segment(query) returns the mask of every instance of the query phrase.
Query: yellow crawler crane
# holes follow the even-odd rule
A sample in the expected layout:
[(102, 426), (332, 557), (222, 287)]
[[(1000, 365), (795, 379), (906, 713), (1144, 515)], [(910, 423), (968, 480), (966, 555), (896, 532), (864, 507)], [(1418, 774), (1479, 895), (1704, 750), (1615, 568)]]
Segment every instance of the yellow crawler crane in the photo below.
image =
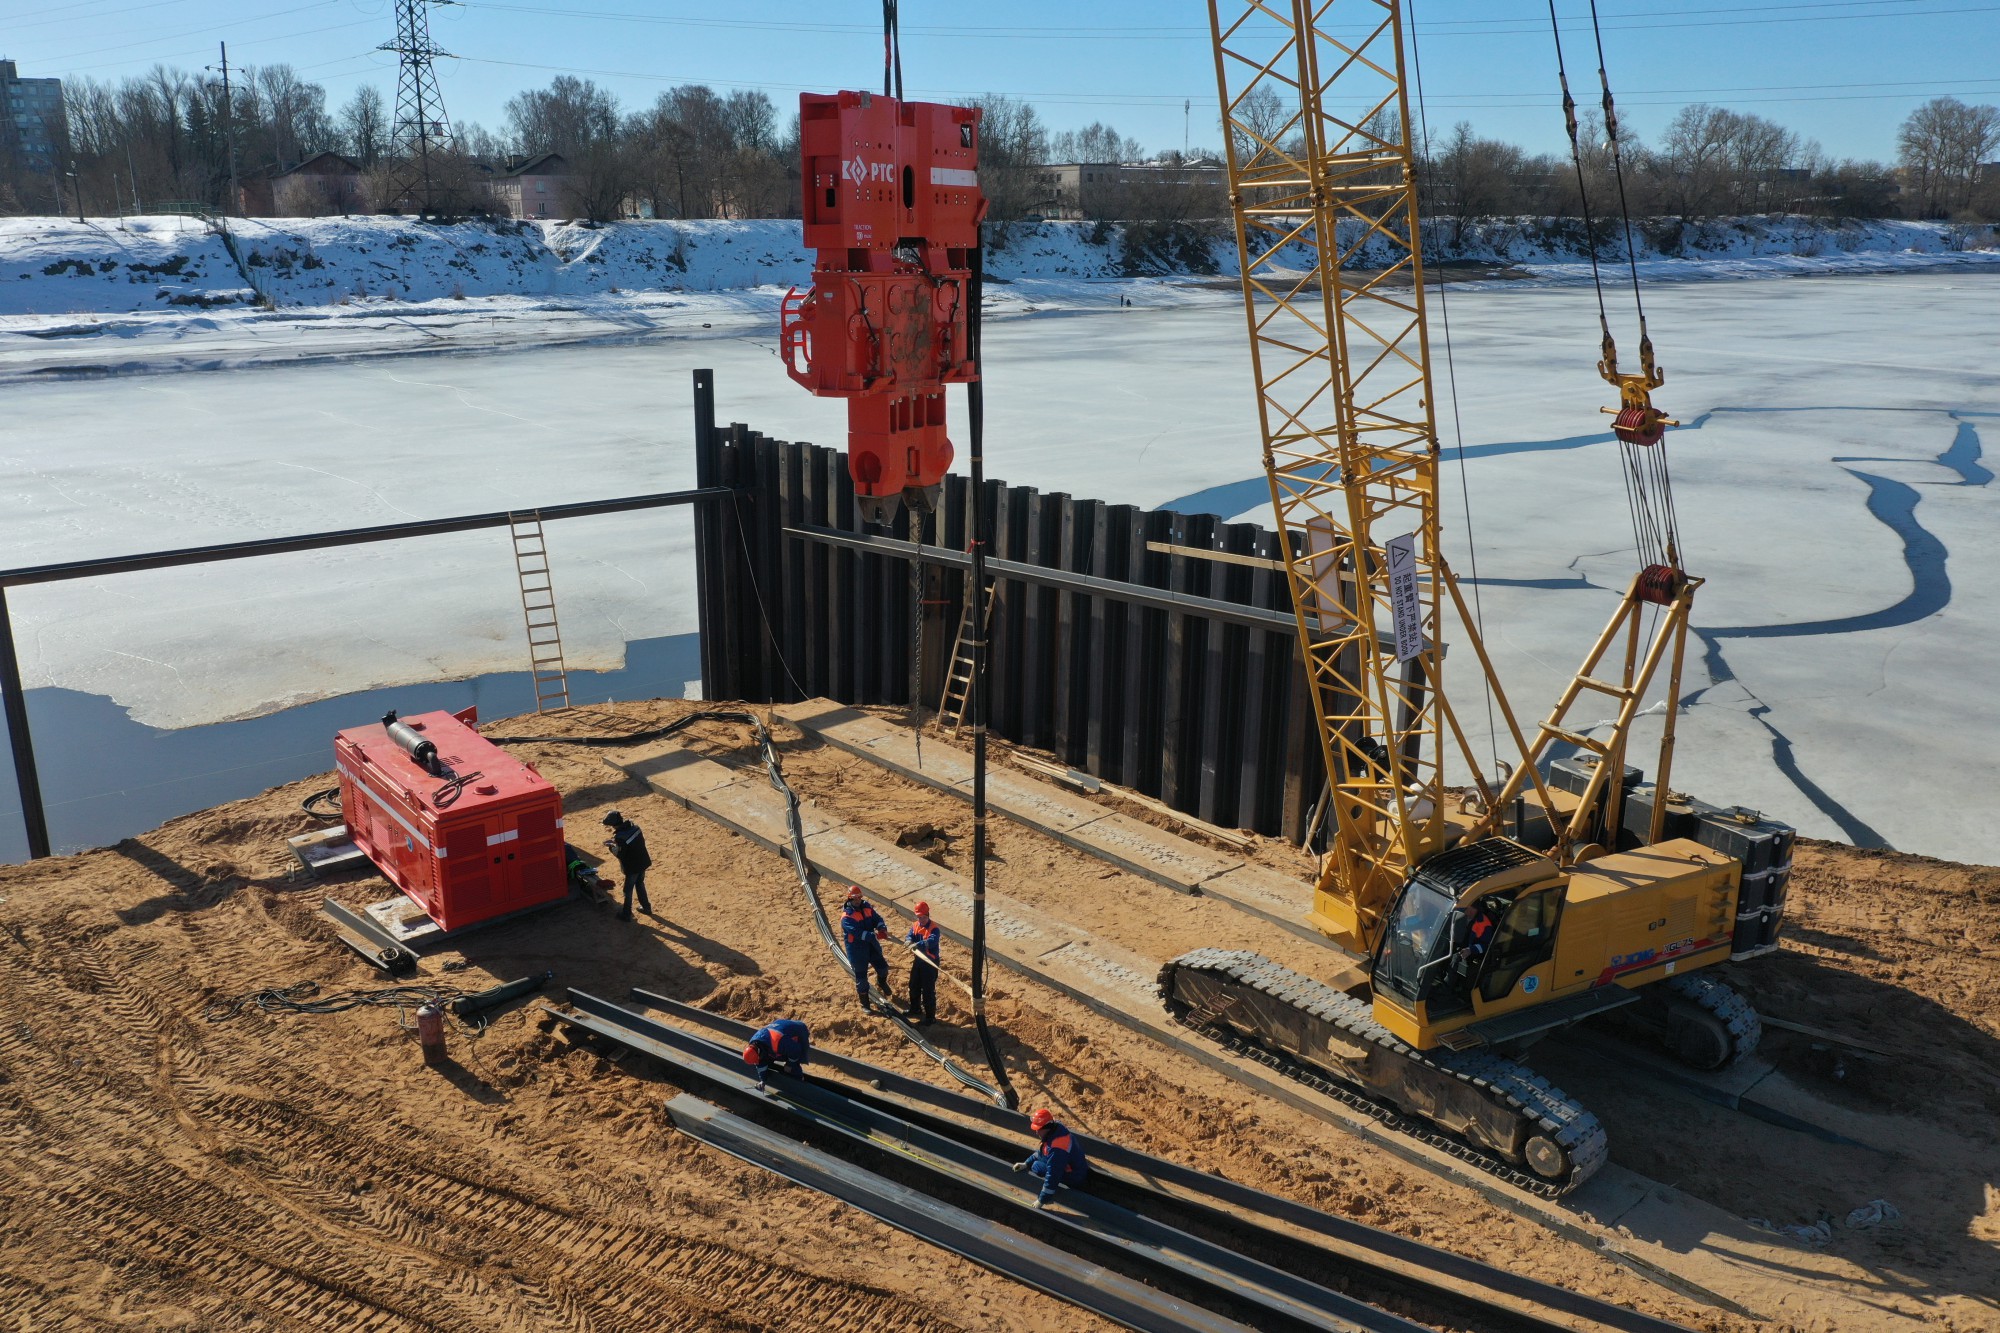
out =
[[(1682, 571), (1674, 528), (1650, 340), (1643, 375), (1619, 375), (1607, 325), (1601, 373), (1621, 392), (1615, 431), (1631, 485), (1640, 567), (1606, 628), (1531, 741), (1511, 711), (1439, 542), (1439, 462), (1401, 14), (1396, 0), (1211, 1), (1210, 11), (1263, 446), (1327, 774), (1330, 845), (1321, 862), (1310, 921), (1358, 961), (1345, 990), (1300, 977), (1253, 953), (1207, 948), (1167, 963), (1160, 977), (1167, 1008), (1184, 1023), (1476, 1157), (1490, 1170), (1545, 1195), (1575, 1187), (1606, 1159), (1605, 1134), (1594, 1116), (1513, 1057), (1542, 1036), (1610, 1010), (1697, 1067), (1718, 1068), (1755, 1047), (1761, 1026), (1746, 1001), (1701, 969), (1775, 947), (1792, 830), (1746, 811), (1711, 807), (1669, 790), (1674, 708), (1668, 707), (1653, 784), (1625, 763), (1633, 719), (1664, 666), (1668, 700), (1677, 700), (1695, 579)], [(1444, 691), (1442, 612), (1447, 605), (1504, 723), (1515, 759), (1497, 784), (1482, 772)], [(1615, 712), (1610, 724), (1571, 724), (1571, 708), (1590, 695)], [(1470, 784), (1458, 794), (1444, 784), (1448, 740)]]

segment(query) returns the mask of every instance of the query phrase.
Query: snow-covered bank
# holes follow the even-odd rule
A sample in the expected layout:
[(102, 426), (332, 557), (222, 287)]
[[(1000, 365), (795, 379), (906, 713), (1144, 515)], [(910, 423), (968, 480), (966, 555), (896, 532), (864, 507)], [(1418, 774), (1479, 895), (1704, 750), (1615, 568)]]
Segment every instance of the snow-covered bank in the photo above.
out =
[[(0, 219), (0, 383), (55, 374), (209, 369), (403, 354), (760, 333), (773, 327), (784, 292), (810, 276), (796, 221), (780, 220), (428, 225), (401, 218), (233, 219), (156, 217), (82, 223), (60, 219)], [(1133, 235), (1109, 223), (1040, 222), (996, 228), (989, 245), (989, 316), (1233, 304), (1236, 251), (1228, 235)], [(1639, 248), (1641, 274), (1653, 281), (1891, 272), (2000, 264), (1991, 234), (1941, 224), (1891, 221), (1843, 223), (1776, 217), (1695, 223), (1649, 222)], [(1589, 280), (1579, 229), (1555, 218), (1435, 226), (1454, 285), (1562, 285)], [(1393, 262), (1363, 245), (1357, 264)]]
[[(153, 217), (83, 223), (62, 219), (0, 219), (0, 382), (56, 374), (201, 369), (385, 355), (691, 336), (735, 336), (772, 327), (784, 292), (810, 277), (795, 220), (632, 222), (612, 224), (473, 222), (439, 226), (399, 218), (235, 219)], [(996, 228), (989, 245), (988, 311), (993, 317), (1125, 307), (1159, 308), (1234, 303), (1235, 243), (1225, 234), (1131, 235), (1111, 224), (1042, 221)], [(1773, 217), (1695, 223), (1649, 222), (1639, 248), (1642, 276), (1670, 280), (1881, 272), (2000, 264), (1993, 234), (1934, 222), (1849, 222)], [(1433, 229), (1456, 285), (1561, 285), (1589, 279), (1580, 230), (1560, 219), (1515, 219)], [(1354, 261), (1363, 265), (1393, 262), (1364, 243)]]

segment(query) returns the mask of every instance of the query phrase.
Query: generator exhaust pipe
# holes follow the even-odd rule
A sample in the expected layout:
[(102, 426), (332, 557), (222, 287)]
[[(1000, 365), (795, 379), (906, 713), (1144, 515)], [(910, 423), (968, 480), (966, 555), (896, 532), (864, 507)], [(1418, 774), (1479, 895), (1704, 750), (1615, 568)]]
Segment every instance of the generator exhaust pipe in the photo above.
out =
[(411, 726), (398, 720), (396, 711), (392, 709), (383, 716), (382, 723), (390, 739), (410, 756), (413, 761), (434, 776), (448, 776), (438, 757), (436, 745)]

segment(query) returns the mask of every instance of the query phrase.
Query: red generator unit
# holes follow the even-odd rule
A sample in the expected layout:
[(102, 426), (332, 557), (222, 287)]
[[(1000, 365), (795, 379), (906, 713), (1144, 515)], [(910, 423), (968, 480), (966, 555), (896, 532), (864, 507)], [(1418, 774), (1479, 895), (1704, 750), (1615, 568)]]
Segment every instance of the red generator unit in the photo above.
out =
[(400, 720), (391, 711), (381, 723), (342, 730), (334, 738), (342, 812), (352, 840), (399, 890), (421, 907), (443, 932), (452, 932), (562, 900), (569, 894), (561, 799), (552, 783), (473, 731), (475, 709), (454, 714), (440, 711)]
[(979, 110), (853, 92), (800, 96), (804, 244), (816, 252), (811, 290), (787, 294), (781, 313), (781, 351), (790, 377), (816, 395), (849, 400), (849, 469), (863, 520), (888, 525), (902, 503), (932, 511), (954, 453), (946, 433), (944, 386), (977, 379), (968, 344), (971, 261), (987, 206), (977, 180)]

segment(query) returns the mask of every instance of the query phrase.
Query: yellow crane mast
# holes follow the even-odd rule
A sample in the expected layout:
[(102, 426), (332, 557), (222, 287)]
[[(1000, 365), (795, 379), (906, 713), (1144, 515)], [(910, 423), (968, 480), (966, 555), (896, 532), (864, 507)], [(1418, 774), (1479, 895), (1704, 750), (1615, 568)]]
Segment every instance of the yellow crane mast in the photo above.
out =
[[(1333, 845), (1321, 874), (1314, 912), (1327, 933), (1357, 953), (1368, 951), (1387, 905), (1411, 869), (1443, 844), (1439, 671), (1438, 462), (1417, 208), (1398, 8), (1372, 0), (1324, 6), (1225, 5), (1210, 4), (1263, 450), (1278, 525), (1286, 545), (1290, 583), (1330, 789)], [(1348, 258), (1366, 247), (1390, 259), (1371, 272), (1350, 275)], [(1353, 36), (1337, 39), (1330, 25), (1363, 10)]]
[[(1662, 441), (1669, 422), (1649, 401), (1661, 378), (1644, 337), (1641, 375), (1620, 375), (1607, 322), (1600, 373), (1621, 392), (1614, 427), (1631, 499), (1638, 570), (1582, 666), (1530, 740), (1516, 721), (1439, 543), (1439, 467), (1417, 182), (1399, 0), (1210, 0), (1210, 18), (1263, 449), (1325, 766), (1330, 840), (1315, 883), (1312, 924), (1359, 962), (1344, 990), (1322, 985), (1247, 951), (1202, 949), (1165, 965), (1162, 998), (1179, 1020), (1379, 1109), (1538, 1193), (1570, 1190), (1606, 1160), (1605, 1134), (1593, 1115), (1514, 1058), (1537, 1039), (1606, 1013), (1698, 1067), (1718, 1068), (1753, 1049), (1762, 1029), (1746, 1001), (1703, 969), (1774, 948), (1793, 831), (1746, 811), (1705, 806), (1666, 787), (1694, 580), (1682, 570)], [(1506, 726), (1514, 760), (1497, 788), (1483, 773), (1444, 691), (1445, 606)], [(1624, 761), (1641, 703), (1665, 666), (1670, 700), (1652, 787)], [(1570, 711), (1596, 695), (1616, 702), (1610, 723), (1574, 724)], [(1447, 736), (1469, 782), (1459, 793), (1446, 788)]]

